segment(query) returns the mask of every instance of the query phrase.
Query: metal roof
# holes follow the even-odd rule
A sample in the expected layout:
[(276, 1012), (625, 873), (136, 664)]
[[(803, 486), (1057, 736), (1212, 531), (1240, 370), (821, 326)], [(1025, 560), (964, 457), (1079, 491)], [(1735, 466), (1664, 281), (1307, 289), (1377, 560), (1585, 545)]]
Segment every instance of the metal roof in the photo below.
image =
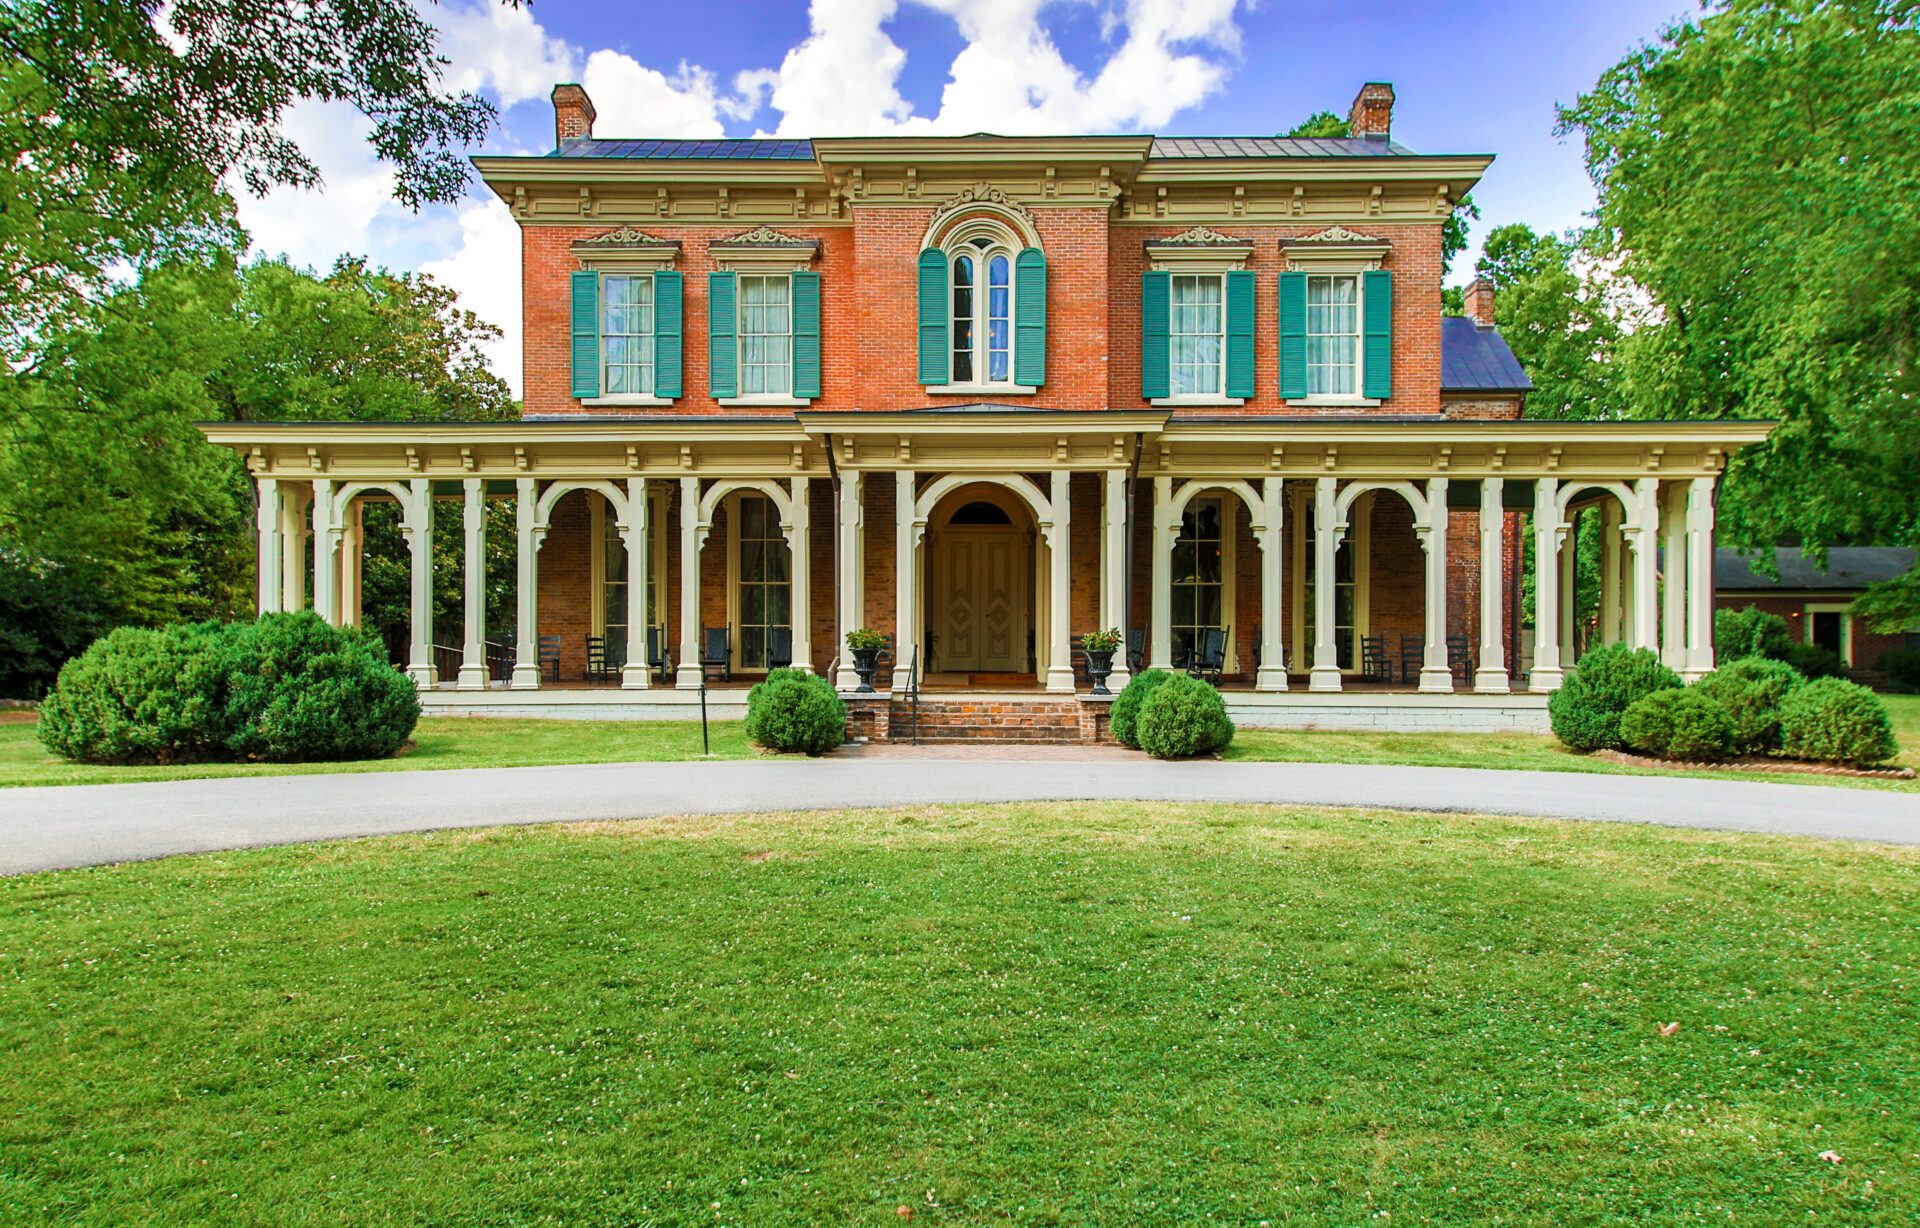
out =
[(1441, 391), (1530, 391), (1533, 387), (1526, 373), (1508, 345), (1496, 329), (1481, 327), (1467, 317), (1443, 317), (1441, 332)]
[(552, 156), (566, 158), (726, 160), (780, 160), (809, 161), (815, 156), (809, 140), (758, 139), (718, 139), (714, 140), (573, 138), (563, 142)]
[(1272, 157), (1303, 158), (1326, 157), (1369, 158), (1387, 156), (1416, 156), (1412, 150), (1393, 141), (1363, 138), (1215, 137), (1155, 137), (1149, 155), (1154, 158), (1257, 158)]
[(1780, 577), (1777, 581), (1753, 572), (1756, 555), (1744, 555), (1735, 548), (1723, 547), (1715, 551), (1715, 585), (1717, 589), (1739, 591), (1794, 590), (1856, 590), (1903, 575), (1916, 567), (1916, 550), (1906, 547), (1834, 547), (1827, 550), (1827, 567), (1822, 571), (1796, 547), (1779, 547), (1771, 552)]

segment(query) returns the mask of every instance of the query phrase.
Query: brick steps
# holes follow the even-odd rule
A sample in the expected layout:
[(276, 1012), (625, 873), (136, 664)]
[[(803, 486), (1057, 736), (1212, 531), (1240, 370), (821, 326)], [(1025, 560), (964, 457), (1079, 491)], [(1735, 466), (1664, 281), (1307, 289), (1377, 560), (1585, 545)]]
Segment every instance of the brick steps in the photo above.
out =
[[(1105, 705), (1088, 706), (1077, 699), (1020, 695), (996, 697), (930, 697), (922, 694), (918, 714), (918, 740), (923, 743), (993, 743), (1027, 745), (1077, 745), (1099, 740), (1104, 725)], [(863, 720), (855, 720), (855, 731), (882, 741), (903, 742), (913, 738), (914, 716), (911, 704), (901, 698), (872, 705), (877, 710)]]

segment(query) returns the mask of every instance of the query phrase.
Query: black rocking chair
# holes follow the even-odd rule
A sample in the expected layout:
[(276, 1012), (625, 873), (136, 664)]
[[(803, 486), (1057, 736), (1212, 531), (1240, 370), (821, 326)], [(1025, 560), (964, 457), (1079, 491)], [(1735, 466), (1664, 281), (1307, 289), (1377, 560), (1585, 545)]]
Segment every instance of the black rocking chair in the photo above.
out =
[(542, 635), (537, 638), (538, 654), (538, 673), (555, 683), (560, 682), (561, 658), (561, 637), (557, 635)]
[(700, 662), (704, 676), (717, 675), (720, 681), (731, 681), (730, 625), (717, 628), (708, 627), (702, 629)]
[(1470, 640), (1467, 635), (1448, 635), (1445, 640), (1450, 672), (1461, 685), (1470, 685), (1473, 677), (1474, 663)]
[(1402, 685), (1417, 682), (1424, 661), (1425, 647), (1424, 637), (1415, 635), (1401, 635), (1400, 640), (1399, 680)]
[(793, 665), (793, 633), (791, 627), (775, 627), (768, 630), (767, 653), (767, 665), (769, 670), (787, 668)]
[(1361, 641), (1361, 656), (1359, 676), (1362, 681), (1383, 684), (1390, 682), (1391, 676), (1385, 652), (1384, 636), (1362, 636)]
[(1146, 655), (1147, 633), (1145, 629), (1132, 629), (1127, 632), (1127, 660), (1130, 672), (1138, 673), (1145, 669)]
[(663, 628), (650, 626), (647, 630), (647, 650), (648, 664), (654, 675), (661, 680), (667, 680), (671, 675), (671, 666), (665, 646)]
[(1227, 638), (1227, 633), (1224, 628), (1211, 627), (1200, 629), (1197, 645), (1189, 657), (1187, 671), (1190, 675), (1218, 686), (1223, 679)]
[(604, 682), (611, 679), (613, 672), (607, 653), (607, 641), (603, 636), (586, 635), (585, 640), (586, 663), (584, 674), (585, 680), (591, 682)]

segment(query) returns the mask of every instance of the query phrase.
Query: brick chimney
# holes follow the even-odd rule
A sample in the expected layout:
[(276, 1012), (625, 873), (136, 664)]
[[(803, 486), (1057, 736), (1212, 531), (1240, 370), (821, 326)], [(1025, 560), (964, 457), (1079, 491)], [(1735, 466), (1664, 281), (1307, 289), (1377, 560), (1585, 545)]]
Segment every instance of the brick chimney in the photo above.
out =
[(1348, 119), (1352, 137), (1386, 140), (1390, 134), (1392, 112), (1395, 96), (1391, 83), (1370, 82), (1363, 85), (1352, 103)]
[(1492, 328), (1495, 324), (1495, 289), (1493, 283), (1485, 277), (1476, 277), (1464, 290), (1464, 314), (1482, 328)]
[(571, 139), (592, 137), (596, 112), (591, 99), (579, 84), (557, 84), (550, 95), (555, 114), (556, 148)]

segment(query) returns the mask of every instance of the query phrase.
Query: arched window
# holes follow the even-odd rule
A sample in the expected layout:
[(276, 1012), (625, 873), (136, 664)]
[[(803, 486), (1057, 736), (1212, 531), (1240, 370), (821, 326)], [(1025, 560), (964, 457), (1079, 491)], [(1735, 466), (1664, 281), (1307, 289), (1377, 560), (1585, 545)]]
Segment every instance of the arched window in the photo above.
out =
[(1014, 277), (1016, 247), (1011, 237), (998, 227), (970, 226), (958, 232), (946, 245), (950, 256), (950, 383), (958, 385), (1007, 384), (1013, 383)]

